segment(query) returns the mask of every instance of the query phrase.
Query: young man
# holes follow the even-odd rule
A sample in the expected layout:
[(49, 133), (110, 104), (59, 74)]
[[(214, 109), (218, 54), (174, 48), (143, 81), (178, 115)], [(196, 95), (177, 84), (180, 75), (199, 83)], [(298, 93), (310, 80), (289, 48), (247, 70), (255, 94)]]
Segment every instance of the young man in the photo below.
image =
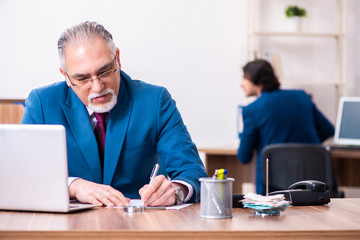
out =
[(256, 96), (258, 97), (254, 102), (243, 108), (242, 112), (243, 116), (244, 126), (243, 132), (240, 135), (240, 145), (237, 156), (241, 163), (248, 163), (252, 160), (253, 151), (256, 150), (257, 154), (256, 179), (256, 190), (258, 194), (264, 194), (262, 182), (262, 172), (261, 153), (264, 147), (270, 144), (279, 143), (319, 143), (334, 135), (334, 127), (318, 109), (307, 94), (301, 90), (279, 90), (280, 84), (270, 64), (264, 60), (256, 60), (246, 64), (243, 68), (243, 80), (241, 84), (246, 96)]
[[(27, 99), (22, 124), (60, 124), (66, 128), (69, 176), (69, 190), (71, 198), (75, 198), (82, 202), (110, 206), (126, 206), (131, 198), (141, 198), (149, 206), (181, 204), (186, 201), (199, 202), (199, 178), (206, 176), (204, 167), (198, 155), (196, 147), (192, 141), (173, 100), (165, 88), (134, 80), (121, 70), (119, 50), (114, 44), (111, 34), (101, 25), (94, 22), (85, 22), (65, 30), (58, 41), (58, 48), (60, 60), (60, 72), (66, 80), (31, 91)], [(149, 179), (152, 169), (159, 159), (171, 181), (162, 175), (157, 175), (149, 185)]]

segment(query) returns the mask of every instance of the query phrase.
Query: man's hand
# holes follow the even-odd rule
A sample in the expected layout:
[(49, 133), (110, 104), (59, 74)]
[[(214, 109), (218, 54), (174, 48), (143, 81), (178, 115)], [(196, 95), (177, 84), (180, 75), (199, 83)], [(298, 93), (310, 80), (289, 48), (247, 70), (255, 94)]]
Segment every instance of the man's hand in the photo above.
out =
[[(173, 187), (172, 188), (172, 183), (167, 179), (166, 179), (164, 175), (157, 175), (150, 184), (147, 184), (140, 189), (139, 191), (140, 197), (141, 195), (141, 200), (145, 202), (145, 206), (169, 206), (174, 205), (175, 201), (175, 191)], [(176, 184), (185, 189), (184, 190), (185, 195), (185, 197), (188, 191), (187, 187), (180, 184)]]
[(81, 202), (93, 204), (98, 205), (96, 204), (104, 205), (110, 207), (117, 206), (121, 207), (122, 206), (128, 206), (130, 199), (123, 196), (123, 194), (110, 186), (106, 185), (100, 184), (95, 183), (81, 179), (76, 179), (71, 183), (69, 187), (70, 197), (75, 198)]

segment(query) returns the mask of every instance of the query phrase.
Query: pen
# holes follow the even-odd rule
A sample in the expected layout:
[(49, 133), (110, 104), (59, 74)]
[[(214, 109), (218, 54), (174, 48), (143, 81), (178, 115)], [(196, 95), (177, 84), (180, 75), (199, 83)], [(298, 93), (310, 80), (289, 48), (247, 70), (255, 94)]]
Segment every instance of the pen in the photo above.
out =
[(214, 179), (221, 180), (225, 180), (227, 179), (227, 175), (228, 171), (227, 169), (216, 169), (214, 173), (212, 178)]
[(269, 168), (269, 160), (270, 159), (266, 158), (266, 196), (268, 196), (268, 188), (269, 174), (268, 170)]
[[(220, 180), (224, 180), (225, 176), (226, 173), (227, 175), (227, 169), (225, 174), (225, 169), (219, 169), (217, 173), (217, 179)], [(220, 196), (219, 197), (222, 204), (223, 202), (224, 196), (223, 198), (224, 193), (224, 189), (223, 189), (224, 187), (222, 182), (220, 182), (219, 185), (219, 194)]]
[(152, 180), (154, 179), (158, 172), (159, 168), (159, 164), (158, 163), (154, 165), (152, 172), (150, 176), (150, 180), (149, 184), (151, 184)]
[(217, 179), (222, 180), (224, 180), (224, 169), (219, 169), (217, 173)]
[(217, 179), (217, 175), (218, 169), (216, 169), (213, 176), (213, 179)]

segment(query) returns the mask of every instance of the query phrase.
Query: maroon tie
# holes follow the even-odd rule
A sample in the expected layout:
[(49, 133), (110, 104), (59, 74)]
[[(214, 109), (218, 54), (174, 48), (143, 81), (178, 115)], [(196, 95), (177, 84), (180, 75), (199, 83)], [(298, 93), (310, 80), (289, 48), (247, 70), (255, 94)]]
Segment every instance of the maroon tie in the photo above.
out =
[(94, 112), (94, 114), (98, 122), (97, 123), (94, 129), (98, 144), (101, 163), (102, 169), (103, 167), (104, 156), (105, 146), (105, 141), (106, 133), (105, 120), (107, 113), (98, 113)]

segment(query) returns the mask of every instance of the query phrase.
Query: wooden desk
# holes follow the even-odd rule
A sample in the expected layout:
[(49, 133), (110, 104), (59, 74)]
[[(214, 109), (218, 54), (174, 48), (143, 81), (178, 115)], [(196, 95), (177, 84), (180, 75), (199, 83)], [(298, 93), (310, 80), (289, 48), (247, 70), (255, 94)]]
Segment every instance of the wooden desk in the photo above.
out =
[(45, 239), (74, 239), (78, 240), (87, 239), (105, 239), (109, 240), (116, 239), (164, 239), (168, 240), (203, 239), (294, 239), (360, 239), (360, 199), (333, 199), (330, 204), (323, 206), (306, 206), (290, 207), (278, 217), (258, 217), (253, 215), (253, 209), (233, 209), (233, 219), (208, 219), (200, 218), (200, 204), (195, 204), (181, 210), (154, 210), (141, 213), (123, 213), (122, 209), (100, 207), (92, 210), (69, 214), (55, 214), (0, 211), (0, 239), (20, 239), (24, 240)]
[(356, 186), (356, 187), (360, 186), (360, 150), (356, 149), (332, 149), (331, 152), (333, 159), (333, 163), (336, 176), (337, 182), (339, 186)]
[[(256, 154), (254, 152), (254, 159), (248, 164), (244, 164), (240, 163), (236, 156), (237, 152), (237, 149), (230, 147), (221, 147), (217, 148), (199, 148), (199, 152), (205, 153), (205, 162), (207, 174), (212, 177), (215, 169), (224, 168), (229, 169), (229, 177), (235, 178), (233, 185), (233, 194), (242, 194), (242, 185), (244, 182), (255, 183)], [(337, 182), (339, 186), (360, 186), (360, 150), (348, 149), (335, 149), (331, 151), (333, 159)]]

